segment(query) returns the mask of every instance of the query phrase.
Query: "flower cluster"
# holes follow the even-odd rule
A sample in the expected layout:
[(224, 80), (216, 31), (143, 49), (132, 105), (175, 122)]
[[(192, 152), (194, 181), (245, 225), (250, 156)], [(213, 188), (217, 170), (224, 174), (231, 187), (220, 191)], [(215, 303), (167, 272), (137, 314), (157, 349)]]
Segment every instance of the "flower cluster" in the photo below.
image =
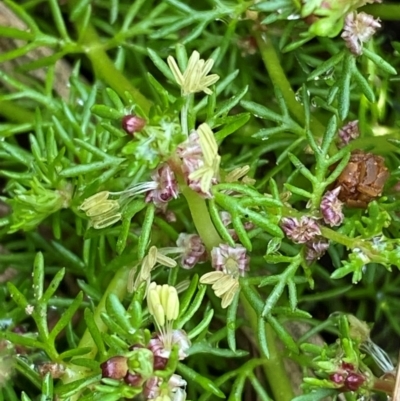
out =
[(377, 29), (381, 27), (379, 20), (374, 19), (371, 15), (364, 13), (366, 12), (355, 13), (357, 12), (352, 12), (347, 15), (345, 19), (345, 23), (341, 37), (345, 40), (346, 45), (354, 55), (358, 56), (362, 54), (363, 44), (369, 41), (375, 33)]
[(202, 91), (210, 95), (213, 92), (208, 88), (219, 80), (219, 76), (216, 74), (207, 75), (211, 70), (214, 64), (214, 60), (210, 59), (206, 61), (200, 58), (200, 54), (194, 50), (188, 61), (187, 69), (182, 73), (174, 58), (170, 56), (166, 59), (176, 81), (181, 88), (182, 94), (184, 96)]
[(308, 216), (303, 216), (299, 219), (290, 217), (281, 219), (281, 226), (287, 237), (297, 244), (306, 244), (305, 253), (306, 261), (310, 264), (321, 257), (329, 247), (329, 242), (321, 236), (321, 231), (316, 219)]
[(152, 281), (148, 289), (147, 300), (149, 313), (153, 318), (157, 331), (146, 346), (139, 344), (132, 345), (125, 355), (113, 356), (101, 364), (102, 377), (117, 380), (122, 380), (129, 386), (140, 388), (146, 400), (159, 401), (183, 401), (186, 397), (185, 389), (187, 383), (179, 375), (173, 374), (167, 379), (162, 375), (157, 375), (157, 371), (165, 370), (173, 348), (177, 347), (178, 359), (184, 359), (191, 344), (184, 330), (173, 330), (173, 323), (179, 315), (179, 301), (176, 289), (168, 285), (158, 285)]
[(343, 389), (346, 391), (356, 391), (363, 385), (366, 380), (366, 376), (357, 370), (354, 365), (350, 363), (342, 362), (340, 366), (335, 373), (330, 375), (330, 379), (335, 385), (335, 387)]
[(222, 299), (221, 306), (224, 308), (228, 307), (232, 302), (239, 289), (239, 277), (244, 275), (249, 267), (249, 258), (246, 253), (246, 250), (243, 246), (239, 245), (232, 247), (226, 244), (222, 244), (219, 246), (213, 248), (211, 252), (212, 266), (216, 271), (207, 273), (201, 277), (200, 282), (204, 284), (211, 284), (216, 296)]
[(321, 235), (320, 229), (315, 219), (311, 217), (307, 216), (303, 216), (299, 219), (294, 217), (286, 217), (281, 219), (281, 226), (287, 237), (295, 243), (302, 244), (309, 242), (317, 236)]

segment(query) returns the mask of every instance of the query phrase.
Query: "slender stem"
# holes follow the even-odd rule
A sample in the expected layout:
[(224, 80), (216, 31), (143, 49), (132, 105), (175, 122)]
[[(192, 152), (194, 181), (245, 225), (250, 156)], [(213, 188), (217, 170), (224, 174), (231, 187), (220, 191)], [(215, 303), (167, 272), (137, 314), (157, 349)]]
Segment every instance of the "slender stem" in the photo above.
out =
[[(297, 121), (304, 125), (305, 123), (305, 114), (303, 108), (296, 99), (295, 94), (286, 76), (272, 42), (271, 38), (266, 35), (259, 32), (255, 32), (254, 35), (261, 53), (264, 64), (268, 72), (274, 87), (278, 87), (281, 92), (290, 112), (295, 117)], [(320, 136), (325, 130), (325, 128), (315, 117), (311, 119), (310, 127), (314, 134)]]
[(183, 134), (187, 137), (189, 132), (188, 125), (188, 114), (189, 106), (191, 102), (191, 95), (187, 95), (184, 99), (185, 99), (184, 104), (181, 110), (181, 125)]
[(378, 17), (384, 20), (391, 20), (393, 21), (400, 20), (400, 4), (372, 4), (364, 7), (361, 10), (376, 17)]
[[(290, 381), (285, 368), (282, 353), (278, 348), (277, 342), (277, 338), (275, 333), (269, 324), (266, 324), (266, 334), (269, 353), (269, 358), (264, 360), (264, 362), (262, 366), (267, 379), (272, 391), (275, 400), (284, 401), (291, 401), (294, 397)], [(250, 304), (246, 297), (241, 292), (240, 300), (245, 312), (245, 316), (249, 323), (253, 333), (257, 332), (257, 314)], [(258, 311), (261, 315), (261, 311)]]
[(205, 200), (199, 196), (196, 192), (187, 187), (182, 190), (183, 194), (187, 200), (194, 224), (198, 233), (206, 247), (209, 252), (212, 248), (218, 246), (222, 241), (212, 222)]

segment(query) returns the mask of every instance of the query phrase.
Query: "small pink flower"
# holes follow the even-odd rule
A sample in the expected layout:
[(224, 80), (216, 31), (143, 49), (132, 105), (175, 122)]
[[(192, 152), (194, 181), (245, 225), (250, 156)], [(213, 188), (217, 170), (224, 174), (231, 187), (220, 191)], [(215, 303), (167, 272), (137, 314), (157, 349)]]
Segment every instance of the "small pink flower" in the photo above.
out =
[(143, 391), (143, 395), (149, 400), (156, 399), (160, 394), (160, 386), (162, 383), (162, 379), (154, 376), (147, 380)]
[(329, 247), (329, 241), (322, 237), (318, 238), (306, 243), (306, 261), (310, 264), (316, 260), (318, 260), (326, 251)]
[(146, 120), (138, 116), (129, 114), (123, 117), (121, 125), (125, 132), (132, 135), (137, 132), (139, 132), (143, 129), (146, 124)]
[(244, 275), (245, 271), (249, 270), (249, 257), (247, 256), (246, 249), (241, 245), (236, 244), (236, 246), (232, 247), (226, 244), (221, 244), (217, 247), (214, 247), (211, 252), (212, 265), (217, 271), (221, 271), (235, 278)]
[(379, 23), (379, 19), (375, 19), (370, 15), (363, 12), (358, 13), (352, 12), (346, 16), (345, 23), (341, 37), (345, 40), (347, 46), (354, 55), (358, 56), (362, 54), (363, 43), (368, 42), (373, 36), (377, 29), (381, 27), (381, 24)]
[(344, 217), (342, 210), (343, 204), (338, 198), (341, 188), (340, 186), (331, 191), (327, 191), (324, 195), (321, 201), (320, 208), (323, 218), (325, 223), (332, 227), (341, 225), (343, 221)]
[(307, 216), (302, 216), (300, 219), (296, 218), (289, 217), (281, 219), (281, 226), (287, 237), (294, 242), (299, 244), (303, 244), (310, 241), (315, 237), (322, 234), (321, 233), (320, 229), (315, 219)]
[(191, 269), (198, 263), (204, 263), (207, 259), (207, 254), (206, 249), (199, 235), (193, 234), (181, 233), (178, 238), (176, 243), (177, 247), (184, 249), (181, 256), (181, 266), (185, 269)]
[(172, 330), (167, 336), (162, 334), (157, 333), (150, 341), (148, 345), (148, 349), (152, 351), (155, 357), (159, 357), (167, 359), (169, 358), (173, 346), (176, 345), (178, 346), (178, 356), (179, 360), (184, 360), (187, 356), (187, 351), (190, 347), (191, 343), (185, 331), (181, 330)]
[(164, 164), (155, 171), (151, 176), (151, 177), (156, 185), (155, 188), (150, 190), (147, 194), (146, 198), (146, 202), (153, 202), (155, 206), (165, 212), (167, 207), (167, 203), (173, 198), (177, 198), (179, 193), (178, 184), (175, 177), (174, 173), (168, 164)]
[(340, 139), (341, 143), (340, 142), (340, 147), (342, 147), (348, 144), (353, 140), (359, 137), (360, 134), (359, 129), (358, 120), (353, 120), (355, 121), (351, 121), (340, 129), (338, 135)]

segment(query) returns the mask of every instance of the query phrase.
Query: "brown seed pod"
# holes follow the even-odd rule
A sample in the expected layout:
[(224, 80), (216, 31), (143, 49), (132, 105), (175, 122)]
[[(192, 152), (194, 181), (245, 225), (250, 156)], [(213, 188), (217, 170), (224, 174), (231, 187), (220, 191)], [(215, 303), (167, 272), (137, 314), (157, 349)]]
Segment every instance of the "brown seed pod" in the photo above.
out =
[(348, 206), (358, 208), (366, 208), (370, 202), (381, 196), (383, 188), (390, 174), (384, 163), (384, 158), (370, 153), (366, 153), (360, 150), (355, 150), (351, 155), (349, 162), (333, 185), (333, 188), (342, 187), (338, 198)]

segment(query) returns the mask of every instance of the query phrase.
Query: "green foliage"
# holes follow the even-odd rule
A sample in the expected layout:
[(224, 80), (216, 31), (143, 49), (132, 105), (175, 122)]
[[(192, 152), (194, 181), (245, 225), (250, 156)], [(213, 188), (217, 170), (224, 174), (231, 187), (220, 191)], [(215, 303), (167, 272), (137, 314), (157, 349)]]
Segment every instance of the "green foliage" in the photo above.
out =
[[(0, 145), (0, 173), (2, 180), (0, 215), (0, 400), (110, 400), (145, 396), (144, 389), (155, 378), (159, 395), (173, 400), (251, 399), (289, 401), (334, 400), (343, 395), (352, 401), (383, 389), (379, 377), (391, 370), (377, 362), (376, 349), (353, 335), (353, 320), (338, 310), (376, 324), (378, 330), (370, 335), (392, 356), (398, 353), (394, 339), (400, 335), (398, 299), (399, 291), (400, 219), (398, 215), (399, 117), (397, 80), (399, 42), (390, 43), (384, 19), (400, 20), (400, 8), (395, 4), (371, 4), (362, 10), (382, 19), (383, 29), (362, 45), (362, 55), (353, 55), (340, 36), (347, 15), (365, 5), (366, 1), (283, 0), (252, 2), (226, 2), (95, 0), (4, 0), (10, 22), (0, 28)], [(346, 169), (354, 149), (382, 156), (391, 175), (379, 196), (373, 196), (365, 209), (352, 209), (342, 197), (343, 222), (331, 227), (324, 217), (321, 202), (344, 172), (357, 181)], [(161, 313), (170, 293), (163, 292), (155, 309), (148, 308), (150, 281), (177, 288), (180, 314), (161, 328), (153, 309)], [(297, 241), (288, 232), (283, 219), (298, 220), (312, 218), (320, 231), (312, 240)], [(166, 358), (155, 353), (153, 340), (174, 330), (180, 340), (170, 342)], [(358, 120), (360, 136), (344, 146), (338, 133), (350, 121)], [(283, 361), (290, 357), (301, 369), (303, 395), (294, 385)], [(128, 370), (120, 377), (106, 376), (105, 367), (116, 357), (124, 360)], [(143, 128), (128, 135), (123, 126), (123, 118), (132, 114), (146, 121)], [(354, 390), (333, 374), (361, 374), (363, 383)], [(198, 127), (206, 122), (213, 135), (192, 140)], [(167, 56), (174, 56), (183, 74), (180, 78), (170, 68)], [(319, 241), (329, 247), (312, 259), (309, 251)], [(200, 184), (211, 182), (207, 192), (190, 175), (204, 169)], [(394, 383), (385, 379), (386, 396), (392, 397)], [(370, 182), (354, 188), (368, 197)], [(220, 78), (213, 86), (207, 85), (208, 74), (217, 74)], [(187, 385), (170, 385), (180, 375)], [(193, 51), (204, 60), (193, 66)], [(206, 273), (220, 275), (214, 283)], [(298, 324), (305, 329), (298, 334), (293, 327)]]

